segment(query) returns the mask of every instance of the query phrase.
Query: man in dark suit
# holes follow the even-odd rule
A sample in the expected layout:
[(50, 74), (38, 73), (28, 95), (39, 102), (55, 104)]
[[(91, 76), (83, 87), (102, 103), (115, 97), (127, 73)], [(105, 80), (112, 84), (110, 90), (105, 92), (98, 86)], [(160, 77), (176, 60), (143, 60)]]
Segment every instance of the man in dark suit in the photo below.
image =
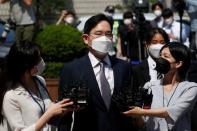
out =
[(69, 63), (66, 63), (62, 70), (61, 75), (59, 93), (59, 98), (63, 100), (64, 94), (64, 90), (68, 89), (69, 84), (78, 82), (82, 81), (89, 91), (87, 101), (88, 105), (85, 108), (69, 114), (66, 114), (64, 119), (61, 120), (59, 127), (60, 131), (70, 130), (77, 131), (130, 131), (134, 130), (130, 122), (130, 118), (123, 116), (112, 99), (112, 96), (116, 93), (122, 91), (125, 82), (129, 80), (130, 64), (116, 58), (108, 56), (109, 46), (112, 46), (112, 24), (108, 17), (102, 14), (99, 14), (94, 16), (87, 20), (84, 27), (84, 33), (82, 36), (85, 44), (87, 44), (89, 51), (86, 55)]

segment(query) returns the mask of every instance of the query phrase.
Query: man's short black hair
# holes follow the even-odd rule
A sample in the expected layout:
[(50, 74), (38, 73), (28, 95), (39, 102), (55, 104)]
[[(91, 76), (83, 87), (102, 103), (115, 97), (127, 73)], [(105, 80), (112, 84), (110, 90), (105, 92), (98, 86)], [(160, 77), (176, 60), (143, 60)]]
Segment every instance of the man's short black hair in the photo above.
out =
[(171, 9), (167, 8), (168, 9), (164, 9), (162, 14), (163, 18), (168, 18), (173, 16), (173, 13)]
[(95, 15), (88, 19), (85, 24), (84, 29), (84, 34), (89, 34), (91, 30), (95, 27), (96, 27), (97, 24), (102, 21), (107, 21), (110, 25), (110, 26), (112, 30), (113, 23), (112, 22), (106, 15), (102, 14), (99, 14)]
[(126, 11), (123, 15), (123, 17), (124, 19), (129, 18), (133, 18), (133, 15), (131, 11)]

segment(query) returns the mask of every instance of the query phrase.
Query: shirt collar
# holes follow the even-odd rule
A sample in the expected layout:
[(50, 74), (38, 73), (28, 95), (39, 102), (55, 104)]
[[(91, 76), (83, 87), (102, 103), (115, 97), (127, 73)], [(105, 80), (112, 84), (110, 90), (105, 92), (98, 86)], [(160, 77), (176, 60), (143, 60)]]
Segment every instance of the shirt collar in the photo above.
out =
[[(23, 95), (32, 97), (28, 91), (21, 85), (20, 84), (18, 88), (17, 86), (17, 88), (13, 90), (17, 95)], [(40, 98), (34, 94), (32, 94), (35, 99), (40, 100), (42, 99)], [(40, 91), (40, 84), (38, 87)], [(41, 94), (42, 94), (42, 93), (41, 92)]]
[[(91, 64), (93, 68), (97, 66), (99, 64), (100, 60), (94, 56), (90, 51), (88, 54)], [(107, 65), (111, 67), (111, 63), (108, 55), (106, 55), (103, 60)]]
[(27, 95), (30, 94), (26, 91), (28, 90), (25, 90), (22, 86), (21, 84), (18, 88), (14, 89), (14, 91), (15, 91), (17, 95), (24, 94), (22, 95)]
[(156, 67), (156, 63), (151, 56), (148, 56), (148, 64), (151, 69), (155, 69)]

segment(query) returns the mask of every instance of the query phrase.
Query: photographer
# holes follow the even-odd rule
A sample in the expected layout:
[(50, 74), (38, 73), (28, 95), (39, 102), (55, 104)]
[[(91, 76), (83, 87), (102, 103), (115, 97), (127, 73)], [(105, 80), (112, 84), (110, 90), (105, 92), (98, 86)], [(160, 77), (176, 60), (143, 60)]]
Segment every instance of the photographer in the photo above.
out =
[(132, 60), (138, 60), (138, 43), (137, 30), (136, 25), (134, 25), (133, 15), (131, 11), (126, 11), (123, 15), (123, 23), (119, 25), (118, 32), (118, 38), (117, 53), (117, 57), (118, 57), (125, 60), (131, 59)]
[[(35, 30), (35, 24), (36, 20), (35, 13), (33, 7), (33, 0), (10, 0), (10, 17), (11, 19), (16, 25), (15, 37), (17, 42), (25, 40), (31, 41), (33, 39)], [(0, 0), (0, 3), (4, 3), (9, 1), (8, 0)]]
[(177, 42), (172, 42), (167, 44), (162, 47), (160, 57), (157, 61), (156, 70), (163, 74), (164, 74), (164, 78), (160, 80), (149, 82), (145, 84), (144, 88), (148, 89), (152, 91), (153, 97), (151, 107), (151, 109), (144, 109), (137, 107), (131, 107), (130, 110), (123, 113), (128, 116), (146, 116), (144, 119), (146, 123), (146, 130), (149, 131), (191, 131), (191, 123), (190, 114), (192, 109), (194, 105), (197, 100), (197, 84), (193, 82), (189, 82), (185, 80), (186, 73), (190, 65), (190, 51), (186, 46), (181, 44)]
[(75, 14), (73, 12), (65, 10), (62, 10), (61, 15), (56, 23), (56, 25), (60, 25), (62, 23), (66, 24), (64, 25), (69, 25), (75, 27), (77, 26), (77, 23)]

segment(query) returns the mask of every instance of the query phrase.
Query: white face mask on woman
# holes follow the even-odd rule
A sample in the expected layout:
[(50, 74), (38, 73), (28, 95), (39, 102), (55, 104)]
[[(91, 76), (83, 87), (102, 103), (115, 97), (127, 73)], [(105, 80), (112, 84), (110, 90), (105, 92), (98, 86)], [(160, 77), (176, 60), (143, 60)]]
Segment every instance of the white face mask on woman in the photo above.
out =
[(102, 54), (106, 54), (110, 51), (112, 44), (112, 39), (111, 41), (108, 37), (104, 36), (99, 37), (92, 40), (92, 49), (96, 50), (98, 53)]
[(148, 51), (152, 57), (157, 58), (159, 58), (160, 54), (160, 52), (161, 48), (165, 45), (158, 43), (157, 44), (153, 44), (148, 47)]
[(155, 16), (160, 17), (162, 15), (162, 11), (160, 10), (155, 10), (154, 12)]
[(41, 59), (41, 61), (36, 65), (37, 71), (38, 72), (34, 75), (41, 75), (44, 70), (46, 65), (43, 59)]

